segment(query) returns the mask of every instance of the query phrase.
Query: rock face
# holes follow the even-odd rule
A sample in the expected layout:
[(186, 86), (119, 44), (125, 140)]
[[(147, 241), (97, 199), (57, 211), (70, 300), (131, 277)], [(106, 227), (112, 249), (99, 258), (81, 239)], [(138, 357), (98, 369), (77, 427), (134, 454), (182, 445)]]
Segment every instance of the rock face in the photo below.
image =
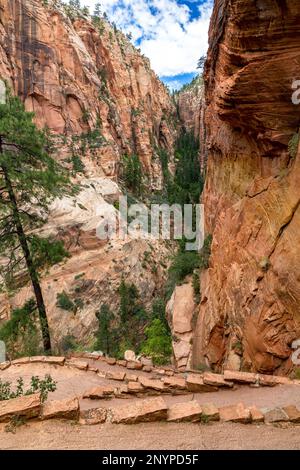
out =
[[(48, 221), (41, 234), (62, 240), (71, 257), (63, 263), (54, 266), (42, 278), (42, 288), (48, 315), (53, 347), (64, 352), (65, 339), (70, 338), (88, 347), (93, 343), (97, 324), (95, 313), (101, 304), (108, 303), (112, 309), (118, 310), (118, 289), (123, 274), (129, 283), (135, 283), (147, 309), (165, 281), (169, 251), (163, 243), (126, 237), (122, 240), (101, 240), (95, 235), (101, 221), (118, 216), (117, 203), (122, 192), (119, 183), (121, 157), (126, 154), (137, 154), (142, 164), (149, 188), (160, 188), (162, 183), (161, 163), (155, 149), (163, 146), (171, 157), (177, 124), (174, 104), (166, 89), (151, 69), (149, 63), (124, 35), (102, 18), (96, 26), (83, 14), (71, 19), (59, 2), (31, 0), (0, 0), (0, 78), (5, 79), (25, 103), (26, 110), (34, 111), (37, 125), (41, 127), (47, 126), (55, 137), (57, 152), (56, 158), (72, 169), (72, 156), (78, 152), (85, 167), (85, 175), (76, 174), (74, 181), (82, 187), (76, 196), (53, 201)], [(0, 296), (0, 322), (9, 319), (11, 309), (21, 306), (33, 294), (29, 285), (24, 286), (20, 275), (20, 289), (15, 297)], [(71, 312), (57, 307), (57, 295), (64, 291), (77, 307)], [(149, 251), (151, 255), (144, 263), (144, 254)]]
[(193, 317), (196, 307), (194, 299), (194, 292), (192, 283), (188, 283), (176, 287), (170, 300), (167, 305), (166, 312), (172, 333), (173, 343), (172, 342), (175, 364), (180, 369), (185, 369), (189, 364), (192, 347), (193, 329)]
[(179, 117), (184, 129), (190, 132), (193, 132), (195, 137), (199, 139), (200, 147), (200, 152), (199, 156), (202, 170), (205, 169), (207, 154), (205, 147), (206, 135), (205, 121), (204, 119), (206, 106), (205, 99), (203, 77), (199, 75), (177, 95), (177, 102)]
[(37, 0), (0, 0), (1, 31), (0, 56), (0, 76), (10, 82), (16, 92), (25, 102), (27, 109), (35, 111), (37, 123), (41, 126), (47, 126), (58, 135), (68, 135), (85, 133), (95, 128), (97, 121), (101, 129), (102, 143), (93, 153), (94, 161), (86, 161), (92, 176), (116, 176), (121, 154), (136, 152), (154, 184), (161, 185), (161, 171), (159, 163), (154, 153), (154, 142), (170, 150), (173, 144), (174, 128), (168, 124), (175, 112), (175, 108), (164, 86), (150, 69), (150, 63), (128, 40), (124, 35), (107, 22), (101, 19), (98, 25), (93, 25), (89, 19), (80, 13), (72, 18), (58, 2), (48, 1), (48, 6)]
[[(210, 27), (208, 60), (205, 68), (207, 149), (208, 155), (207, 177), (203, 199), (206, 212), (206, 231), (213, 235), (212, 251), (209, 268), (201, 277), (202, 300), (194, 338), (194, 364), (203, 363), (205, 358), (217, 370), (227, 365), (227, 360), (232, 350), (240, 359), (240, 368), (251, 371), (285, 373), (291, 368), (292, 341), (300, 336), (300, 153), (297, 149), (299, 122), (299, 107), (292, 103), (292, 83), (299, 74), (300, 57), (299, 38), (300, 5), (296, 0), (255, 2), (216, 0)], [(287, 148), (293, 136), (294, 148)], [(235, 369), (239, 361), (234, 360)]]

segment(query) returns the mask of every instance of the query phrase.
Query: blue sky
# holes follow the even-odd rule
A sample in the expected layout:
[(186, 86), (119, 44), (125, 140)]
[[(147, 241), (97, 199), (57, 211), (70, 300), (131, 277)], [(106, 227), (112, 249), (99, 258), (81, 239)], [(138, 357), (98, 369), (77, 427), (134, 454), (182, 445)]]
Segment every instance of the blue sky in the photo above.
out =
[[(190, 81), (197, 72), (197, 62), (201, 55), (205, 54), (207, 50), (207, 41), (209, 22), (213, 4), (213, 0), (101, 0), (102, 10), (106, 12), (110, 20), (115, 22), (125, 33), (132, 33), (133, 41), (150, 60), (153, 69), (170, 88), (175, 89)], [(82, 6), (89, 6), (92, 13), (97, 0), (81, 0)]]

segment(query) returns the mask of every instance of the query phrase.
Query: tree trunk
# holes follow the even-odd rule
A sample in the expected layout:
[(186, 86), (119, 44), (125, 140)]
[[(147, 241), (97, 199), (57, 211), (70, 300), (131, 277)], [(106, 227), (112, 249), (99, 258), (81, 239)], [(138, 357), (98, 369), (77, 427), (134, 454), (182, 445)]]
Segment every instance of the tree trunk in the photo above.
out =
[(35, 268), (28, 245), (26, 236), (24, 232), (20, 216), (16, 199), (10, 179), (7, 170), (2, 166), (2, 170), (4, 174), (4, 178), (10, 201), (12, 205), (12, 214), (18, 237), (25, 259), (27, 267), (29, 273), (35, 296), (38, 309), (43, 341), (44, 351), (51, 354), (51, 344), (48, 321), (47, 318), (46, 311), (41, 288), (39, 281), (38, 274)]

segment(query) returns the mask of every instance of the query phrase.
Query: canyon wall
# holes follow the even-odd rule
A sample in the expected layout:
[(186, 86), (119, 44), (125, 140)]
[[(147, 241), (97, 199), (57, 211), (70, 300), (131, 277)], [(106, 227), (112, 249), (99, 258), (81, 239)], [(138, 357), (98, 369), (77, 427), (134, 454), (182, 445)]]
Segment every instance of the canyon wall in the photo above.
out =
[(0, 0), (0, 78), (7, 79), (12, 88), (24, 101), (27, 109), (35, 112), (37, 125), (45, 126), (58, 135), (66, 136), (74, 134), (80, 135), (94, 129), (96, 125), (101, 129), (102, 143), (93, 153), (93, 162), (86, 160), (87, 169), (92, 176), (102, 176), (115, 177), (118, 173), (121, 155), (137, 153), (150, 180), (149, 185), (156, 187), (161, 187), (161, 166), (154, 149), (156, 145), (164, 147), (171, 152), (176, 131), (175, 107), (166, 89), (150, 67), (150, 62), (133, 46), (125, 35), (102, 18), (96, 24), (82, 14), (67, 13), (58, 1), (42, 2), (38, 0)]
[[(34, 111), (36, 124), (41, 127), (47, 126), (55, 137), (57, 153), (55, 158), (69, 166), (73, 152), (79, 152), (85, 168), (84, 174), (76, 174), (73, 179), (81, 188), (77, 195), (54, 201), (50, 209), (49, 220), (41, 233), (63, 240), (70, 255), (65, 261), (56, 265), (43, 274), (41, 282), (50, 326), (54, 350), (59, 350), (64, 339), (70, 337), (84, 346), (92, 346), (97, 325), (95, 313), (106, 302), (114, 313), (118, 311), (119, 296), (118, 289), (123, 275), (127, 282), (135, 284), (146, 308), (150, 308), (154, 298), (160, 295), (165, 282), (172, 251), (162, 242), (129, 236), (122, 240), (99, 240), (95, 232), (102, 220), (118, 215), (117, 204), (124, 187), (120, 182), (120, 162), (123, 155), (136, 153), (142, 164), (148, 190), (162, 187), (161, 163), (156, 151), (157, 147), (164, 147), (172, 157), (178, 126), (175, 106), (166, 88), (151, 69), (149, 60), (140, 53), (121, 32), (103, 18), (94, 24), (80, 12), (68, 14), (59, 2), (34, 0), (0, 0), (0, 76), (23, 101), (28, 111)], [(20, 307), (33, 293), (21, 272), (10, 295), (0, 294), (0, 321), (7, 321), (13, 308)], [(57, 296), (63, 292), (78, 306), (75, 311), (68, 311), (58, 307)]]
[(287, 373), (292, 367), (292, 342), (300, 337), (300, 154), (298, 150), (300, 108), (292, 103), (292, 84), (300, 75), (300, 3), (296, 0), (215, 0), (209, 35), (209, 52), (205, 70), (206, 128), (207, 136), (206, 149), (208, 158), (207, 177), (203, 198), (206, 214), (206, 232), (214, 235), (209, 269), (201, 275), (201, 303), (194, 336), (193, 355), (194, 367), (206, 363), (218, 370), (225, 367), (271, 373)]

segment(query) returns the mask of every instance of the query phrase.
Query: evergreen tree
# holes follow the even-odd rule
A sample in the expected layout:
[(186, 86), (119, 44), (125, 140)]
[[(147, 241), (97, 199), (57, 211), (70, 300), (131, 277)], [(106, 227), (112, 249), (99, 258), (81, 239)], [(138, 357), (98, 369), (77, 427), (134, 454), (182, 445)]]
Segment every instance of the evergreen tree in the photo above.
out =
[[(19, 99), (7, 93), (6, 102), (0, 105), (0, 253), (4, 258), (10, 254), (8, 270), (25, 266), (29, 275), (35, 296), (41, 328), (44, 350), (51, 352), (51, 343), (45, 305), (39, 279), (38, 270), (40, 266), (41, 260), (46, 258), (38, 253), (41, 247), (51, 252), (47, 243), (38, 243), (37, 238), (29, 235), (32, 230), (37, 228), (45, 222), (49, 200), (54, 197), (60, 195), (66, 189), (68, 182), (61, 167), (45, 151), (47, 144), (47, 138), (45, 132), (38, 130), (33, 121), (33, 113), (28, 113)], [(61, 247), (57, 246), (53, 253), (56, 260), (61, 259), (58, 253)], [(17, 253), (22, 253), (21, 258)]]
[(80, 9), (80, 0), (69, 0), (69, 4), (72, 8), (76, 9)]
[(94, 16), (98, 18), (101, 16), (101, 3), (96, 3), (94, 11)]
[(112, 344), (114, 337), (114, 335), (112, 327), (112, 323), (114, 319), (113, 313), (112, 313), (107, 304), (103, 304), (98, 312), (96, 312), (96, 316), (99, 324), (98, 330), (96, 334), (96, 340), (95, 349), (100, 350), (107, 354), (110, 354), (112, 350)]

